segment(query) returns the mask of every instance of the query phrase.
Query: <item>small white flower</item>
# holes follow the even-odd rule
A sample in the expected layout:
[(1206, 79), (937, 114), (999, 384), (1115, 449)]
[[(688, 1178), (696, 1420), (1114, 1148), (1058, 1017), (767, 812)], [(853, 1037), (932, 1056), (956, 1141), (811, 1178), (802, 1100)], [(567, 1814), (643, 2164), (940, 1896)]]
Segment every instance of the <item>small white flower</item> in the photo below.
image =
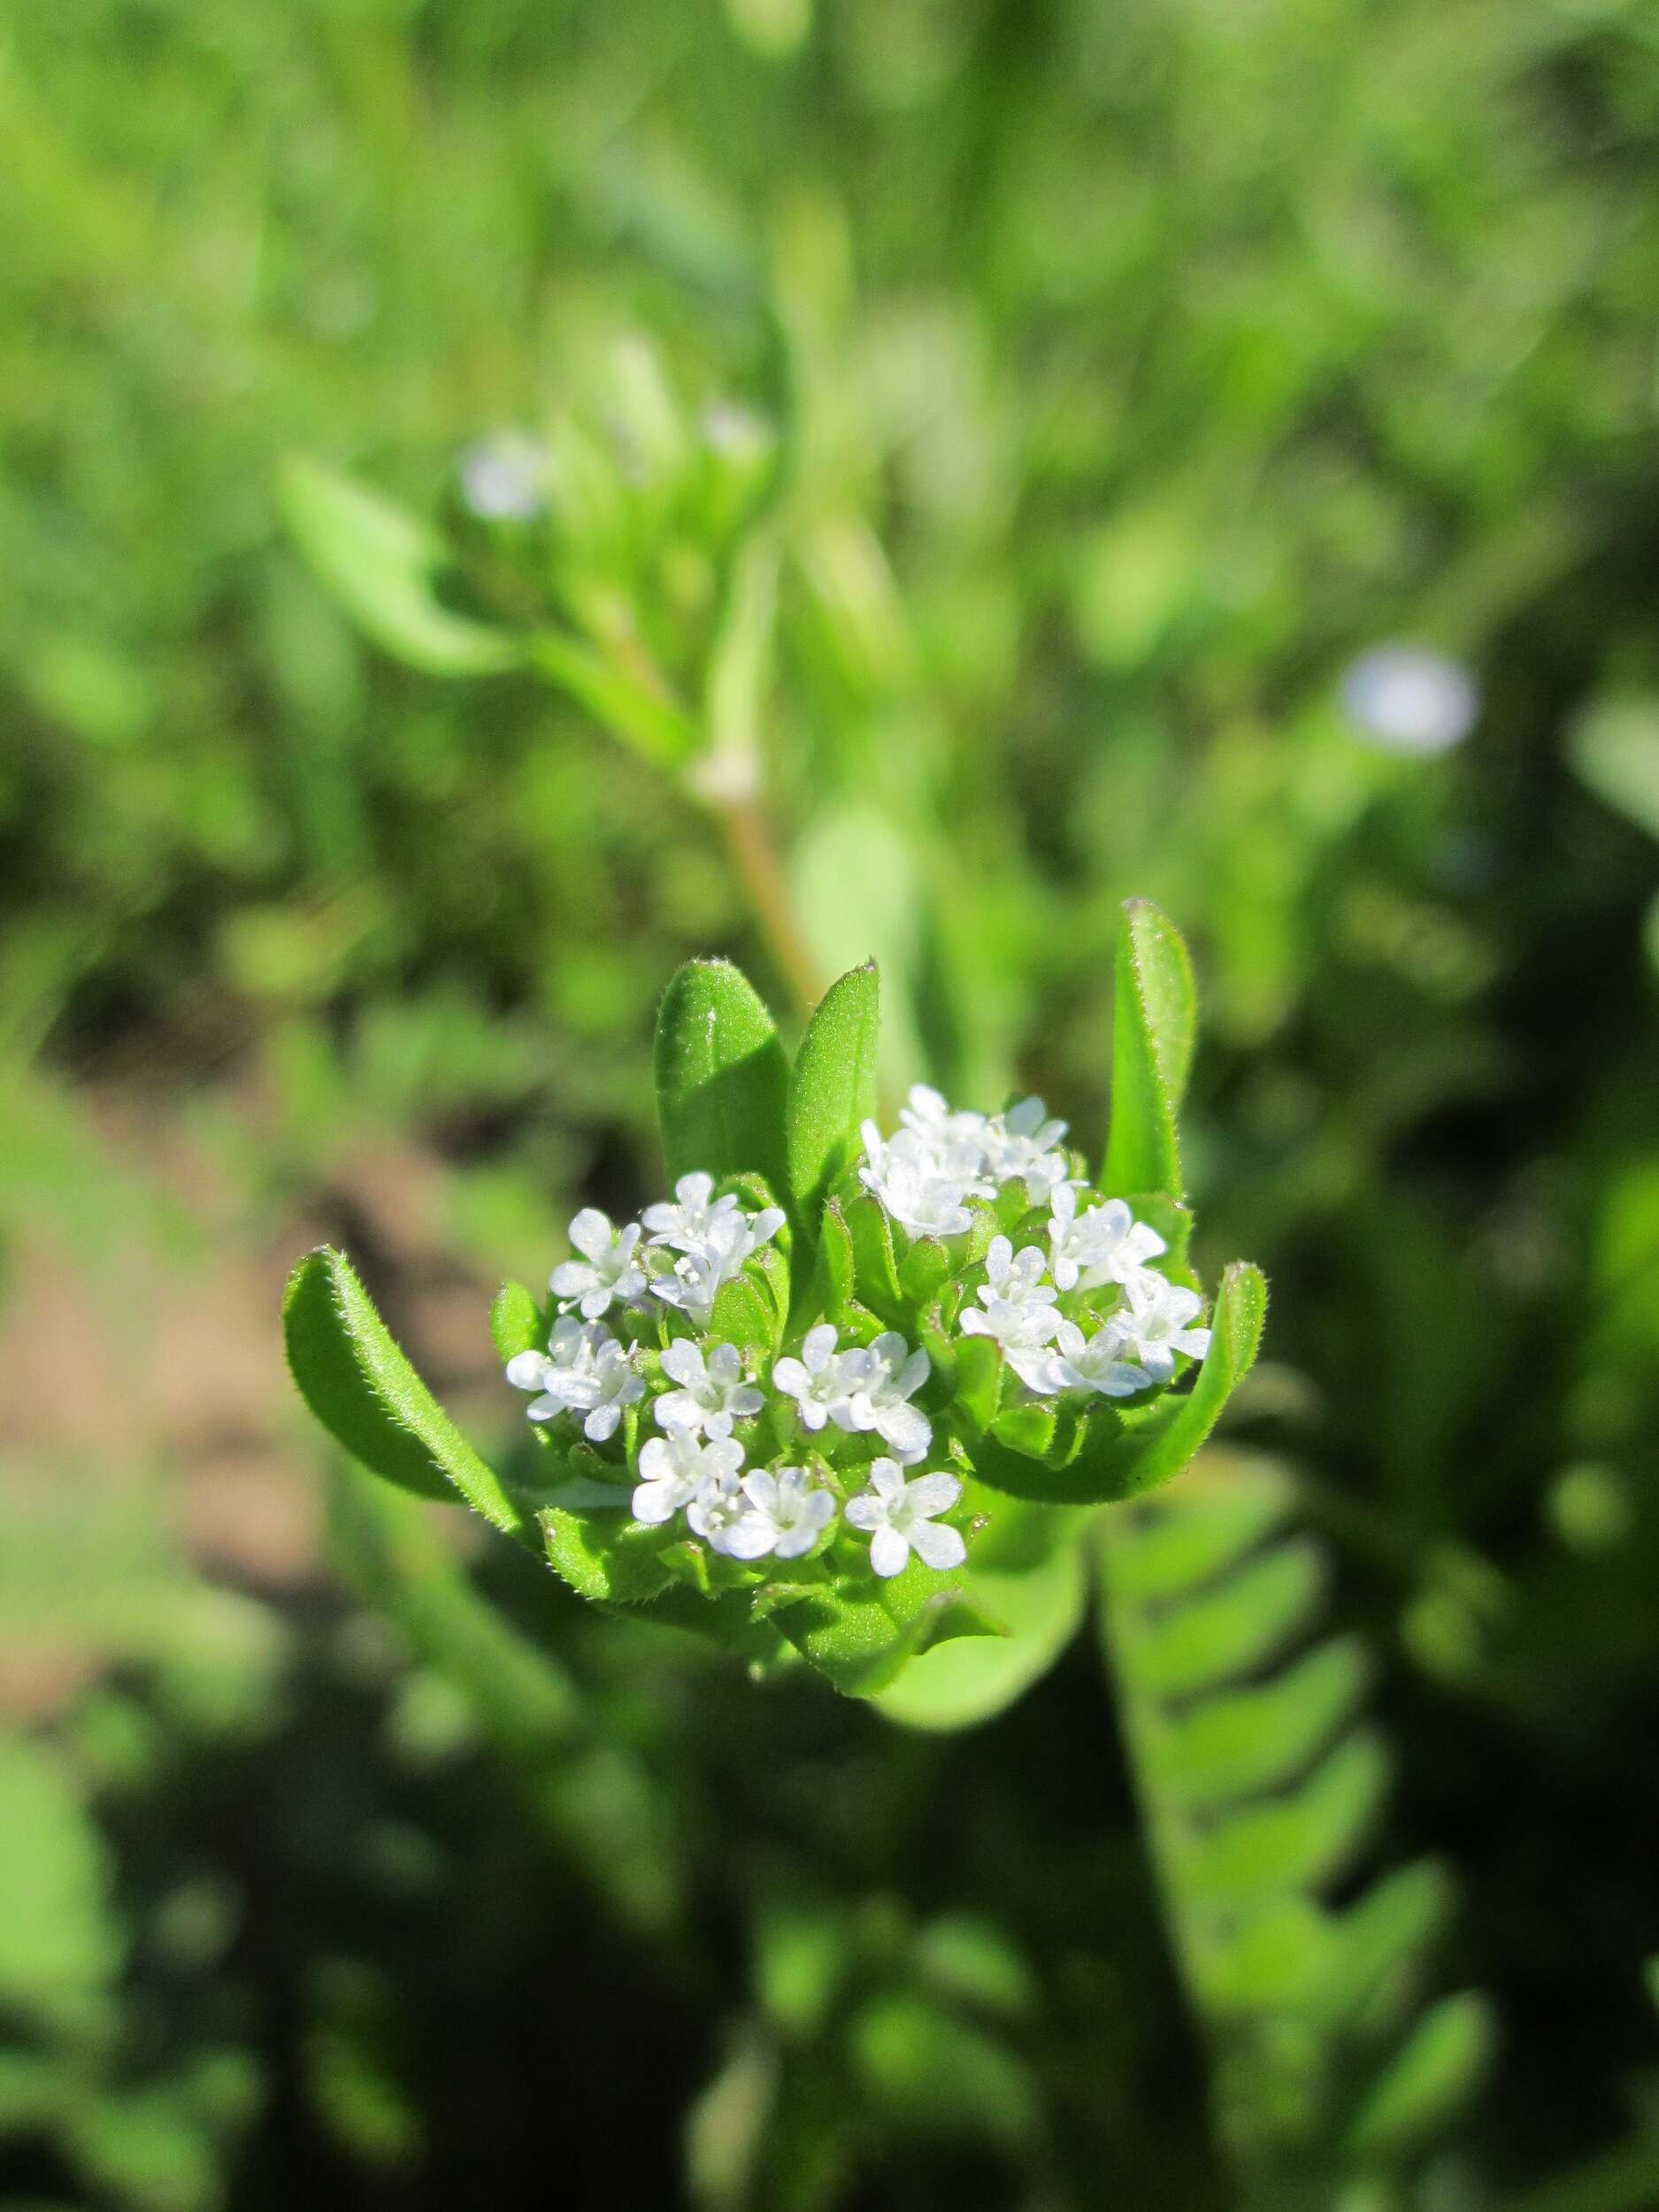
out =
[(964, 1334), (981, 1334), (995, 1340), (1015, 1372), (1034, 1390), (1051, 1391), (1049, 1346), (1061, 1323), (1055, 1307), (1056, 1289), (1042, 1279), (1046, 1262), (1039, 1247), (1026, 1247), (1016, 1256), (1008, 1237), (994, 1239), (987, 1255), (987, 1282), (978, 1292), (981, 1308), (970, 1308), (961, 1315), (960, 1328)]
[(937, 1161), (965, 1162), (977, 1169), (987, 1118), (972, 1110), (953, 1111), (941, 1094), (930, 1087), (918, 1083), (910, 1089), (908, 1105), (900, 1110), (900, 1122), (928, 1148)]
[(487, 521), (527, 522), (540, 513), (546, 503), (549, 457), (545, 449), (522, 433), (510, 432), (485, 439), (465, 449), (457, 467), (463, 503), (476, 516)]
[(705, 1478), (687, 1508), (687, 1525), (717, 1553), (745, 1562), (759, 1558), (774, 1549), (778, 1532), (766, 1515), (757, 1509), (735, 1472)]
[(1096, 1289), (1110, 1282), (1123, 1285), (1167, 1248), (1164, 1240), (1148, 1225), (1136, 1221), (1128, 1205), (1120, 1199), (1110, 1200), (1078, 1214), (1076, 1189), (1066, 1184), (1054, 1191), (1048, 1230), (1053, 1279), (1061, 1292)]
[(836, 1355), (837, 1333), (833, 1325), (826, 1323), (817, 1325), (804, 1338), (800, 1359), (790, 1356), (777, 1360), (771, 1377), (775, 1388), (795, 1401), (798, 1417), (805, 1428), (817, 1432), (826, 1425), (833, 1406), (843, 1395), (840, 1378), (841, 1363)]
[(830, 1406), (831, 1417), (844, 1430), (877, 1433), (902, 1461), (912, 1462), (925, 1455), (932, 1440), (931, 1425), (923, 1411), (907, 1402), (927, 1379), (931, 1364), (925, 1350), (911, 1351), (902, 1336), (890, 1332), (879, 1335), (867, 1347), (855, 1347), (841, 1356), (839, 1365), (841, 1394)]
[(641, 1479), (633, 1493), (630, 1508), (636, 1520), (656, 1526), (668, 1522), (677, 1511), (690, 1505), (706, 1482), (736, 1479), (743, 1465), (743, 1447), (731, 1437), (703, 1441), (689, 1429), (676, 1425), (663, 1437), (652, 1437), (641, 1448), (638, 1463)]
[(1202, 1312), (1199, 1295), (1148, 1270), (1133, 1278), (1125, 1286), (1126, 1307), (1110, 1317), (1104, 1331), (1113, 1338), (1115, 1351), (1136, 1362), (1154, 1381), (1167, 1381), (1172, 1377), (1176, 1352), (1202, 1360), (1209, 1350), (1211, 1331), (1187, 1325)]
[(965, 1543), (957, 1530), (935, 1524), (937, 1516), (950, 1509), (961, 1496), (961, 1482), (947, 1472), (932, 1472), (907, 1480), (899, 1464), (884, 1457), (872, 1463), (869, 1487), (849, 1502), (844, 1513), (849, 1525), (871, 1535), (871, 1565), (877, 1576), (887, 1579), (902, 1572), (912, 1550), (928, 1567), (942, 1571), (959, 1566), (965, 1557)]
[(580, 1323), (568, 1316), (554, 1325), (548, 1353), (520, 1352), (507, 1363), (506, 1379), (516, 1387), (541, 1392), (527, 1409), (529, 1419), (549, 1420), (565, 1411), (582, 1414), (584, 1432), (592, 1441), (603, 1441), (617, 1431), (623, 1408), (641, 1397), (645, 1385), (633, 1366), (631, 1355), (602, 1323)]
[(570, 1241), (585, 1257), (558, 1264), (549, 1277), (550, 1288), (557, 1298), (576, 1303), (586, 1318), (595, 1319), (607, 1311), (613, 1300), (625, 1304), (645, 1288), (646, 1278), (634, 1256), (642, 1232), (639, 1223), (630, 1223), (617, 1230), (598, 1209), (584, 1208), (570, 1224)]
[(1428, 757), (1455, 747), (1469, 733), (1481, 709), (1481, 691), (1473, 675), (1458, 663), (1415, 645), (1393, 643), (1378, 646), (1360, 655), (1344, 672), (1340, 687), (1342, 703), (1359, 733), (1378, 748), (1402, 755)]
[(981, 1141), (987, 1171), (999, 1186), (1015, 1179), (1024, 1179), (1029, 1202), (1035, 1205), (1067, 1180), (1067, 1160), (1058, 1148), (1068, 1126), (1064, 1121), (1049, 1118), (1042, 1099), (1030, 1097), (986, 1123)]
[(657, 1398), (653, 1410), (658, 1425), (665, 1429), (677, 1425), (714, 1438), (730, 1435), (734, 1420), (758, 1413), (764, 1403), (763, 1393), (746, 1381), (738, 1348), (730, 1343), (711, 1347), (707, 1352), (689, 1339), (676, 1339), (665, 1348), (660, 1358), (664, 1373), (681, 1386)]
[(872, 1120), (862, 1125), (866, 1162), (859, 1170), (860, 1179), (894, 1219), (914, 1237), (944, 1237), (964, 1233), (972, 1224), (965, 1199), (990, 1196), (991, 1186), (979, 1174), (977, 1155), (941, 1156), (912, 1129), (902, 1129), (890, 1140), (883, 1140)]
[(1148, 1386), (1153, 1379), (1145, 1370), (1120, 1359), (1121, 1341), (1110, 1324), (1087, 1339), (1075, 1324), (1064, 1320), (1060, 1326), (1048, 1386), (1049, 1391), (1079, 1390), (1111, 1397), (1125, 1397)]
[(698, 1327), (707, 1326), (718, 1290), (739, 1274), (745, 1262), (775, 1235), (786, 1218), (781, 1210), (769, 1207), (749, 1217), (740, 1210), (715, 1214), (705, 1233), (677, 1258), (671, 1272), (652, 1277), (649, 1286), (656, 1295), (682, 1310)]
[(768, 1548), (780, 1559), (795, 1559), (811, 1550), (821, 1532), (835, 1517), (836, 1501), (828, 1490), (814, 1484), (810, 1471), (793, 1465), (774, 1470), (757, 1470), (743, 1477), (741, 1486), (757, 1514), (766, 1523), (773, 1538)]
[(675, 1186), (675, 1202), (658, 1202), (646, 1209), (641, 1218), (654, 1245), (666, 1246), (685, 1253), (696, 1249), (709, 1236), (716, 1222), (739, 1211), (739, 1200), (733, 1193), (713, 1199), (714, 1178), (700, 1171), (680, 1178)]

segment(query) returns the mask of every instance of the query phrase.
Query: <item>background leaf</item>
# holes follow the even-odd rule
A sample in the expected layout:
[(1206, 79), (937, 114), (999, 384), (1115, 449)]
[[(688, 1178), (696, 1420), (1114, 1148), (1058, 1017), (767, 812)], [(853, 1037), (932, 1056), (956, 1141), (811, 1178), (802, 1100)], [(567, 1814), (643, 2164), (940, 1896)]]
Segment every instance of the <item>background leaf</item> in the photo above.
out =
[(294, 456), (282, 467), (279, 483), (283, 511), (296, 541), (338, 600), (377, 643), (412, 667), (438, 676), (474, 676), (511, 669), (522, 658), (519, 645), (505, 632), (452, 611), (438, 595), (437, 586), (448, 552), (441, 536), (406, 511), (315, 460)]

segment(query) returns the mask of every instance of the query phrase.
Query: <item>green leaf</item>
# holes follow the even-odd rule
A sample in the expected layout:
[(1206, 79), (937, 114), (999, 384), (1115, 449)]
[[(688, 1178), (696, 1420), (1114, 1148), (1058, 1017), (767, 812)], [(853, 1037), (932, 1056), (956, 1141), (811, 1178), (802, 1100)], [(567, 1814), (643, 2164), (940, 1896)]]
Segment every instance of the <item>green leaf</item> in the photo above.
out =
[(435, 1402), (386, 1328), (348, 1259), (334, 1248), (322, 1247), (305, 1256), (290, 1277), (283, 1310), (286, 1352), (296, 1382), (313, 1414), (351, 1455), (387, 1481), (422, 1496), (449, 1500), (456, 1491), (493, 1525), (539, 1552), (541, 1545), (530, 1519)]
[(1252, 1454), (1237, 1457), (1212, 1447), (1179, 1494), (1139, 1509), (1134, 1520), (1133, 1541), (1124, 1543), (1114, 1557), (1114, 1577), (1121, 1591), (1143, 1601), (1179, 1595), (1216, 1578), (1282, 1526), (1297, 1509), (1296, 1490), (1288, 1471), (1276, 1462)]
[(1442, 2000), (1426, 2014), (1365, 2101), (1349, 2131), (1348, 2146), (1356, 2155), (1400, 2157), (1435, 2140), (1476, 2091), (1490, 2062), (1495, 2040), (1490, 2007), (1482, 1996), (1468, 1992)]
[(659, 1010), (655, 1045), (655, 1076), (663, 1141), (671, 1182), (692, 1171), (707, 1171), (717, 1179), (753, 1171), (778, 1190), (788, 1189), (783, 1134), (789, 1068), (772, 1017), (749, 982), (734, 966), (722, 960), (697, 960), (681, 968), (671, 981)]
[(901, 1288), (891, 1224), (883, 1208), (872, 1197), (858, 1196), (845, 1202), (842, 1210), (854, 1249), (856, 1288), (859, 1300), (884, 1320), (895, 1321), (905, 1317), (907, 1310)]
[(1659, 839), (1659, 701), (1648, 695), (1604, 701), (1592, 707), (1573, 729), (1570, 742), (1571, 759), (1578, 776), (1601, 800), (1651, 836)]
[[(1087, 1603), (1087, 1577), (1078, 1538), (1088, 1517), (1056, 1509), (1001, 1504), (995, 1526), (979, 1538), (962, 1578), (963, 1595), (1007, 1627), (1006, 1636), (952, 1640), (913, 1658), (874, 1701), (889, 1718), (921, 1729), (941, 1731), (975, 1726), (1009, 1707), (1056, 1662), (1076, 1632)], [(1021, 1528), (1029, 1528), (1041, 1543), (1036, 1557), (1025, 1557), (1015, 1547)]]
[(1375, 1826), (1386, 1781), (1386, 1759), (1378, 1741), (1368, 1733), (1356, 1733), (1324, 1761), (1294, 1793), (1237, 1815), (1189, 1847), (1182, 1878), (1190, 1894), (1205, 1907), (1233, 1909), (1273, 1894), (1320, 1886), (1345, 1871)]
[(394, 657), (426, 673), (456, 678), (499, 672), (519, 664), (521, 649), (510, 634), (451, 611), (439, 597), (436, 584), (450, 557), (441, 535), (415, 516), (315, 460), (295, 455), (283, 463), (279, 477), (279, 495), (285, 518), (299, 548), (341, 604), (367, 634)]
[(503, 1283), (490, 1308), (490, 1331), (496, 1355), (504, 1364), (523, 1350), (541, 1348), (542, 1337), (541, 1316), (537, 1302), (526, 1286), (514, 1280)]
[(1425, 1860), (1403, 1867), (1377, 1882), (1333, 1924), (1331, 1953), (1324, 1976), (1308, 1997), (1309, 2014), (1326, 2027), (1372, 2034), (1409, 1999), (1427, 1955), (1450, 1919), (1454, 1901), (1452, 1882), (1440, 1863)]
[(831, 1575), (823, 1590), (810, 1599), (780, 1608), (773, 1617), (787, 1638), (844, 1694), (870, 1696), (894, 1681), (906, 1663), (953, 1637), (999, 1635), (1001, 1628), (963, 1596), (964, 1569), (941, 1575), (912, 1557), (902, 1573), (886, 1581), (876, 1578), (865, 1566)]
[(861, 1124), (878, 1111), (877, 1061), (879, 1028), (879, 984), (875, 964), (869, 963), (841, 977), (827, 991), (814, 1013), (798, 1052), (788, 1086), (787, 1137), (789, 1186), (796, 1220), (810, 1234), (832, 1187), (859, 1155)]
[(1181, 934), (1158, 908), (1144, 899), (1125, 902), (1116, 967), (1110, 1130), (1101, 1185), (1110, 1194), (1147, 1193), (1180, 1199), (1183, 1192), (1176, 1115), (1188, 1073), (1195, 1034), (1196, 999), (1190, 959)]
[(0, 1733), (0, 1893), (6, 1901), (0, 1916), (0, 2006), (44, 2013), (76, 2013), (120, 1971), (123, 1947), (122, 1930), (111, 1904), (111, 1870), (100, 1830), (81, 1800), (68, 1765), (21, 1733)]
[(591, 645), (561, 632), (540, 631), (526, 641), (526, 657), (537, 672), (572, 697), (603, 727), (645, 757), (664, 767), (683, 766), (698, 742), (697, 725), (662, 683), (649, 680), (633, 667), (613, 660)]
[(721, 1287), (714, 1302), (709, 1331), (710, 1340), (733, 1343), (741, 1352), (765, 1362), (774, 1353), (780, 1340), (782, 1322), (774, 1302), (748, 1270)]
[[(1164, 1698), (1187, 1695), (1242, 1675), (1266, 1663), (1304, 1631), (1324, 1596), (1325, 1579), (1321, 1552), (1310, 1540), (1300, 1540), (1271, 1547), (1216, 1589), (1170, 1611), (1137, 1632), (1126, 1655), (1129, 1665)], [(1112, 1541), (1110, 1525), (1102, 1530), (1105, 1541)]]
[(811, 1280), (810, 1301), (812, 1316), (833, 1320), (839, 1325), (856, 1293), (856, 1263), (852, 1239), (840, 1202), (833, 1200), (823, 1210)]
[(628, 1492), (618, 1486), (615, 1503), (598, 1506), (549, 1506), (540, 1516), (548, 1561), (561, 1578), (583, 1598), (616, 1604), (636, 1604), (653, 1599), (668, 1588), (674, 1577), (663, 1558), (664, 1532), (633, 1521), (628, 1510)]
[(1352, 1640), (1326, 1642), (1263, 1686), (1240, 1690), (1208, 1701), (1189, 1715), (1174, 1719), (1158, 1740), (1153, 1755), (1167, 1767), (1187, 1801), (1206, 1809), (1281, 1786), (1298, 1774), (1341, 1727), (1351, 1722), (1365, 1687), (1366, 1671), (1362, 1652)]

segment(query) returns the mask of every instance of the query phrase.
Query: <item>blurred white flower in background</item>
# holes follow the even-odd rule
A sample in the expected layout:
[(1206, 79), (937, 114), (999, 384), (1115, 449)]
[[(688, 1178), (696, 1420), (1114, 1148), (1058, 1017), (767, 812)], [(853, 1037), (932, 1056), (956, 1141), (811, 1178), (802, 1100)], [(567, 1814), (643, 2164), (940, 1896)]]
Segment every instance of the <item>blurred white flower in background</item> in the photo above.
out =
[(547, 452), (540, 443), (520, 432), (503, 432), (477, 442), (464, 451), (458, 463), (459, 494), (468, 511), (482, 521), (530, 522), (546, 505)]
[(1407, 756), (1429, 757), (1451, 749), (1469, 734), (1482, 705), (1479, 686), (1471, 671), (1447, 657), (1406, 643), (1386, 643), (1367, 650), (1348, 664), (1339, 683), (1341, 703), (1359, 735), (1381, 749)]

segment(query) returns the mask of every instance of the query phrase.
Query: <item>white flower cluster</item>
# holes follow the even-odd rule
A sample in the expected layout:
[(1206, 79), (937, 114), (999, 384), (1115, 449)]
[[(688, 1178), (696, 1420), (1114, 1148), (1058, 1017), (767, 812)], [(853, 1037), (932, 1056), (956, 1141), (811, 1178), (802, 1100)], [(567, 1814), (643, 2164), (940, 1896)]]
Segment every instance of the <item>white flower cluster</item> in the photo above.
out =
[(970, 1227), (969, 1198), (991, 1199), (1004, 1184), (1021, 1180), (1032, 1206), (1071, 1185), (1066, 1157), (1059, 1147), (1067, 1125), (1048, 1118), (1042, 1100), (1032, 1097), (996, 1117), (950, 1110), (939, 1092), (920, 1085), (912, 1087), (896, 1133), (885, 1140), (872, 1121), (863, 1124), (865, 1158), (859, 1178), (896, 1222), (913, 1236), (949, 1236)]
[(786, 1216), (775, 1206), (747, 1215), (733, 1194), (714, 1198), (714, 1179), (704, 1172), (680, 1178), (674, 1201), (647, 1207), (641, 1220), (617, 1228), (598, 1209), (584, 1208), (570, 1223), (570, 1241), (581, 1256), (554, 1268), (549, 1282), (554, 1295), (594, 1322), (613, 1305), (628, 1306), (650, 1294), (681, 1310), (697, 1327), (707, 1326), (718, 1290), (740, 1273), (745, 1262), (775, 1236)]
[[(1082, 1180), (1071, 1174), (1061, 1144), (1067, 1125), (1048, 1118), (1042, 1100), (1030, 1097), (998, 1117), (951, 1110), (939, 1092), (913, 1087), (897, 1133), (885, 1141), (872, 1122), (864, 1125), (865, 1158), (859, 1177), (892, 1217), (912, 1235), (957, 1234), (971, 1225), (968, 1199), (993, 1200), (1002, 1187), (1018, 1179), (1032, 1209), (1048, 1202), (1047, 1248), (1033, 1242), (1016, 1251), (1007, 1235), (995, 1238), (986, 1254), (987, 1280), (959, 1323), (963, 1333), (993, 1338), (1022, 1382), (1039, 1396), (1079, 1392), (1121, 1398), (1173, 1378), (1176, 1353), (1203, 1358), (1210, 1332), (1192, 1325), (1202, 1313), (1197, 1294), (1169, 1281), (1149, 1264), (1166, 1251), (1164, 1240), (1119, 1198), (1081, 1203)], [(1119, 1305), (1090, 1333), (1059, 1309), (1061, 1296), (1110, 1288), (1119, 1292)]]
[[(554, 1268), (549, 1285), (565, 1309), (553, 1326), (546, 1352), (523, 1350), (507, 1363), (507, 1380), (534, 1395), (527, 1417), (540, 1423), (569, 1415), (593, 1443), (613, 1438), (626, 1409), (648, 1394), (640, 1344), (620, 1342), (603, 1317), (612, 1310), (641, 1316), (654, 1298), (706, 1329), (718, 1289), (778, 1233), (785, 1216), (775, 1207), (747, 1214), (734, 1194), (714, 1195), (713, 1178), (695, 1172), (679, 1179), (673, 1200), (646, 1208), (640, 1220), (617, 1227), (597, 1209), (583, 1209), (570, 1225), (570, 1241), (580, 1256)], [(718, 1554), (742, 1562), (799, 1559), (813, 1550), (841, 1512), (840, 1496), (803, 1464), (745, 1469), (748, 1448), (733, 1429), (766, 1409), (768, 1394), (747, 1375), (738, 1347), (673, 1336), (655, 1358), (666, 1387), (653, 1397), (650, 1412), (662, 1432), (640, 1446), (630, 1509), (640, 1523), (661, 1527), (682, 1512), (692, 1532)], [(808, 1437), (826, 1428), (879, 1440), (888, 1453), (861, 1470), (869, 1486), (846, 1503), (845, 1523), (870, 1538), (872, 1569), (883, 1578), (900, 1573), (912, 1554), (937, 1571), (959, 1566), (966, 1554), (961, 1533), (937, 1522), (961, 1497), (960, 1480), (942, 1471), (910, 1479), (903, 1471), (927, 1454), (933, 1425), (912, 1400), (929, 1377), (930, 1361), (894, 1332), (841, 1348), (832, 1324), (810, 1330), (797, 1356), (776, 1359), (770, 1377), (774, 1408), (787, 1408)]]

